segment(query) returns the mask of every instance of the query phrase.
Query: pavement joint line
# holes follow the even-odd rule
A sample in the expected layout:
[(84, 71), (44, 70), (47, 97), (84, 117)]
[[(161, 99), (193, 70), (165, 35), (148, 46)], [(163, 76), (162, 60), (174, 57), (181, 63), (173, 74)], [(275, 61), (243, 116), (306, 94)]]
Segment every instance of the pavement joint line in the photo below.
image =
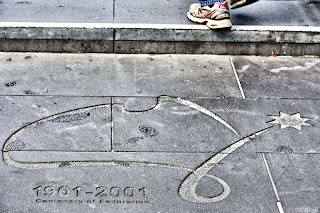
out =
[[(196, 151), (192, 152), (174, 151), (128, 151), (112, 151), (114, 152), (108, 151), (97, 151), (99, 150), (93, 151), (73, 150), (12, 150), (8, 152), (48, 152), (67, 153), (150, 153), (169, 154), (216, 154), (220, 152), (206, 152)], [(221, 152), (223, 154), (255, 154), (259, 155), (260, 154), (266, 154), (285, 155), (320, 155), (320, 152), (316, 153), (285, 153), (265, 152), (239, 152), (235, 151), (231, 153), (227, 152)], [(1, 151), (3, 151), (2, 148)]]
[(244, 99), (246, 98), (241, 84), (240, 80), (234, 65), (233, 61), (232, 56), (229, 56), (230, 63), (234, 73), (235, 77), (241, 93), (243, 99)]
[(114, 116), (113, 107), (113, 97), (111, 97), (111, 108), (110, 106), (111, 110), (111, 152), (114, 152), (114, 125), (113, 114)]
[(246, 97), (246, 99), (259, 100), (320, 100), (320, 98), (303, 98), (287, 97)]
[[(206, 30), (210, 31), (211, 30), (204, 25), (186, 24), (145, 24), (141, 23), (137, 24), (133, 23), (70, 23), (40, 22), (0, 22), (0, 27), (22, 27), (26, 28), (28, 27), (33, 28), (37, 27), (52, 28), (113, 28), (142, 29), (180, 29), (201, 30)], [(251, 26), (245, 25), (234, 25), (231, 30), (232, 31), (236, 30), (237, 31), (284, 31), (307, 32), (320, 32), (320, 27), (310, 26), (267, 26), (249, 25)]]
[[(157, 98), (160, 97), (156, 95), (154, 96), (147, 96), (141, 95), (135, 96), (137, 95), (121, 96), (115, 96), (111, 95), (99, 96), (91, 96), (73, 95), (12, 95), (0, 94), (0, 98), (1, 96), (5, 97), (9, 96), (10, 97), (70, 97), (83, 98), (87, 97), (92, 98), (92, 97), (103, 98), (109, 97), (110, 98)], [(187, 96), (189, 97), (184, 96), (180, 96), (180, 98), (203, 98), (222, 99), (226, 97), (197, 97)], [(231, 96), (227, 98), (239, 98), (237, 97), (231, 97)]]
[(264, 153), (262, 153), (262, 157), (267, 170), (268, 174), (270, 180), (277, 199), (277, 206), (279, 210), (280, 213), (284, 213), (284, 211), (282, 205), (277, 189), (273, 178), (271, 172), (270, 168), (267, 161)]
[[(112, 96), (108, 95), (104, 96), (90, 96), (70, 95), (10, 95), (0, 94), (0, 97), (30, 97), (57, 98), (157, 98), (160, 96), (133, 96), (135, 95), (129, 96)], [(303, 101), (312, 100), (316, 100), (316, 101), (320, 100), (320, 98), (303, 98), (287, 97), (283, 98), (277, 97), (245, 97), (246, 100), (305, 100)], [(180, 98), (185, 99), (194, 99), (213, 100), (238, 99), (243, 99), (243, 97), (239, 98), (239, 97), (230, 96), (222, 97), (216, 96), (218, 97), (197, 97), (189, 96), (187, 97), (183, 96), (179, 96)]]
[[(246, 95), (245, 99), (250, 100), (320, 100), (320, 98), (297, 98), (291, 97), (286, 98), (274, 97), (247, 97)], [(244, 98), (234, 97), (229, 96), (231, 97), (182, 97), (180, 98), (193, 99), (212, 99), (216, 100), (231, 99), (242, 99)]]
[(117, 0), (113, 0), (113, 24), (115, 24), (116, 14), (116, 2), (115, 1)]
[(316, 7), (311, 7), (313, 14), (311, 15), (316, 16), (316, 19), (319, 20), (320, 18), (320, 14)]
[[(134, 95), (130, 96), (114, 96), (110, 95), (100, 96), (90, 96), (70, 95), (10, 95), (0, 94), (0, 97), (38, 97), (67, 98), (157, 98), (160, 96), (136, 96)], [(320, 98), (301, 98), (287, 97), (283, 98), (277, 97), (245, 97), (245, 99), (250, 100), (320, 100)], [(224, 97), (195, 97), (191, 96), (185, 97), (187, 96), (180, 96), (180, 98), (187, 99), (212, 99), (216, 100), (231, 99), (244, 99), (242, 98), (232, 96)]]
[[(113, 24), (115, 24), (116, 16), (116, 3), (115, 1), (117, 0), (113, 0)], [(117, 31), (113, 30), (113, 39), (112, 52), (115, 53), (115, 44), (116, 36), (116, 32)]]
[[(315, 16), (313, 13), (313, 11), (309, 11), (309, 14), (306, 14), (305, 10), (299, 10), (299, 13), (301, 18), (306, 25), (312, 25), (312, 21), (309, 19), (307, 18), (311, 16), (313, 16), (311, 17)], [(298, 9), (299, 7), (298, 3), (300, 2), (294, 2), (294, 4), (295, 4)]]

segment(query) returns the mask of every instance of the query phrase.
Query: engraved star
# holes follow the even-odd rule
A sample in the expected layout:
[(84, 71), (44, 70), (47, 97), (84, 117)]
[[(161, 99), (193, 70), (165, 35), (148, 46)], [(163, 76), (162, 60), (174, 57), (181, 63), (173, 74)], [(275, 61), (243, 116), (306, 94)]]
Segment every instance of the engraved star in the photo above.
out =
[(281, 125), (281, 129), (284, 129), (288, 127), (292, 127), (298, 129), (298, 130), (302, 130), (302, 127), (300, 126), (313, 126), (310, 124), (306, 122), (312, 119), (308, 118), (302, 118), (299, 112), (291, 115), (281, 112), (280, 111), (280, 116), (268, 116), (271, 117), (276, 120), (266, 122), (268, 123), (279, 124)]

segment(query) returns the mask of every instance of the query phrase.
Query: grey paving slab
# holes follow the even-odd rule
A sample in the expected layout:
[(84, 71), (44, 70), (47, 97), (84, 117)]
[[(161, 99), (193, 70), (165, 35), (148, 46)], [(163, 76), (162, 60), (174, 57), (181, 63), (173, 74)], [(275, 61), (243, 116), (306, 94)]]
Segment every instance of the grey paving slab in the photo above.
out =
[(256, 57), (234, 56), (233, 61), (246, 97), (259, 97), (268, 98), (272, 97), (281, 98), (307, 98), (314, 99), (320, 97), (320, 85), (319, 81), (320, 71), (320, 62), (319, 58), (312, 58), (304, 57), (300, 58), (296, 57)]
[(4, 97), (0, 97), (0, 139), (1, 151), (6, 141), (11, 138), (10, 150), (60, 150), (77, 151), (81, 150), (90, 151), (94, 150), (103, 151), (109, 151), (111, 148), (111, 121), (110, 98), (83, 98), (61, 97), (19, 97), (8, 96)]
[(301, 1), (293, 0), (260, 0), (260, 1), (242, 8), (231, 10), (231, 19), (233, 24), (238, 25), (252, 25), (275, 26), (319, 26), (320, 16), (319, 14), (320, 10), (320, 1), (305, 0)]
[(201, 97), (205, 96), (216, 97), (241, 97), (240, 91), (233, 73), (228, 56), (196, 55), (115, 55), (91, 54), (60, 54), (0, 53), (0, 59), (2, 62), (0, 65), (0, 95), (55, 95), (98, 96), (157, 96), (161, 95), (184, 96), (194, 96)]
[[(50, 160), (66, 160), (65, 155), (70, 155), (69, 160), (75, 159), (80, 160), (85, 158), (102, 162), (113, 161), (117, 166), (70, 167), (73, 162), (66, 163), (61, 167), (53, 169), (35, 170), (20, 169), (9, 166), (2, 161), (0, 163), (2, 186), (0, 190), (0, 206), (3, 213), (14, 212), (174, 212), (233, 212), (237, 211), (244, 212), (277, 212), (276, 200), (260, 154), (247, 154), (229, 155), (223, 162), (212, 169), (208, 174), (214, 174), (230, 187), (230, 193), (226, 198), (216, 202), (203, 203), (184, 200), (179, 194), (182, 182), (187, 178), (191, 171), (201, 165), (209, 155), (205, 154), (128, 153), (51, 153), (46, 158), (47, 152), (36, 153), (40, 162), (46, 159), (48, 164)], [(216, 180), (209, 176), (197, 182), (196, 194), (206, 197), (216, 197), (225, 190)], [(34, 155), (19, 151), (11, 154), (12, 158), (21, 161), (34, 162)], [(145, 162), (154, 161), (155, 165), (150, 167), (145, 166), (139, 167), (131, 165), (130, 161)], [(173, 167), (169, 168), (161, 167), (162, 162), (167, 162)], [(182, 169), (192, 167), (187, 171)]]
[(60, 22), (65, 23), (69, 22), (76, 23), (102, 23), (113, 23), (113, 0), (98, 0), (88, 1), (82, 0), (78, 1), (56, 0), (51, 1), (31, 0), (26, 1), (14, 0), (6, 0), (0, 2), (0, 21), (3, 22)]
[(189, 6), (193, 3), (198, 1), (187, 0), (185, 1), (151, 1), (153, 0), (141, 1), (140, 0), (135, 2), (125, 2), (117, 1), (115, 9), (115, 23), (145, 23), (168, 24), (189, 24), (191, 23), (186, 16)]
[[(319, 22), (320, 18), (319, 13), (320, 9), (319, 2), (306, 0), (307, 1), (273, 1), (261, 0), (256, 3), (242, 8), (231, 10), (231, 20), (234, 25), (249, 25), (278, 26), (319, 26)], [(189, 7), (192, 3), (199, 2), (195, 0), (179, 1), (154, 1), (150, 0), (144, 1), (141, 0), (133, 2), (116, 2), (115, 15), (115, 23), (142, 23), (165, 24), (192, 24), (186, 16)]]
[[(83, 0), (79, 1), (57, 1), (44, 2), (37, 0), (22, 1), (16, 0), (12, 1), (1, 1), (0, 8), (1, 13), (0, 18), (0, 22), (41, 22), (86, 23), (113, 23), (113, 18), (118, 23), (141, 23), (172, 24), (188, 24), (192, 23), (185, 17), (190, 4), (198, 1), (182, 1), (148, 1), (128, 2), (107, 0), (109, 1), (96, 0), (88, 2)], [(319, 2), (310, 0), (302, 1), (293, 0), (289, 1), (260, 0), (256, 3), (246, 7), (233, 10), (231, 10), (232, 22), (237, 25), (263, 25), (268, 26), (272, 25), (315, 26), (319, 26), (319, 13), (320, 9)], [(115, 18), (113, 12), (113, 5), (115, 2)]]
[(320, 203), (319, 191), (320, 187), (319, 178), (318, 178), (320, 174), (319, 169), (320, 158), (319, 154), (309, 154), (305, 155), (289, 154), (267, 154), (267, 159), (282, 203), (285, 212), (315, 213), (318, 213), (320, 210), (319, 201)]
[(158, 99), (157, 104), (152, 106), (155, 100), (145, 100), (121, 98), (114, 99), (114, 123), (114, 140), (115, 150), (122, 151), (136, 151), (140, 150), (147, 151), (190, 152), (217, 152), (224, 151), (229, 152), (226, 148), (235, 143), (250, 139), (232, 152), (271, 152), (280, 153), (284, 152), (295, 153), (316, 153), (320, 151), (319, 143), (314, 138), (319, 138), (319, 100), (273, 99), (189, 99), (189, 101), (181, 101), (181, 99), (169, 99), (163, 97)]
[(217, 113), (235, 128), (239, 132), (240, 136), (248, 136), (265, 128), (272, 127), (259, 135), (252, 141), (239, 148), (237, 152), (263, 152), (286, 153), (319, 153), (319, 143), (314, 138), (319, 138), (319, 114), (318, 110), (319, 100), (279, 99), (245, 99), (241, 100), (237, 99), (213, 100), (209, 101), (203, 100), (191, 100), (206, 108)]

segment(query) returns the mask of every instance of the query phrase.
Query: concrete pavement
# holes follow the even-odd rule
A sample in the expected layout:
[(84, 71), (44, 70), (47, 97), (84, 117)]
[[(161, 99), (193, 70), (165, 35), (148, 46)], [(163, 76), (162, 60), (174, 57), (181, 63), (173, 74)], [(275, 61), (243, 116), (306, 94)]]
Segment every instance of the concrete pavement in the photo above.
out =
[[(133, 2), (128, 2), (113, 0), (94, 0), (89, 2), (84, 0), (78, 1), (56, 0), (46, 2), (35, 0), (22, 1), (18, 0), (13, 0), (9, 1), (5, 0), (0, 4), (1, 11), (0, 18), (0, 22), (40, 22), (63, 23), (106, 23), (159, 24), (176, 24), (199, 25), (189, 21), (185, 15), (191, 3), (198, 2), (194, 0), (178, 1), (162, 1), (140, 0)], [(319, 1), (309, 0), (302, 1), (294, 0), (261, 0), (248, 6), (232, 10), (230, 10), (233, 24), (238, 25), (280, 26), (319, 26), (319, 13), (320, 5)]]
[(319, 87), (320, 63), (317, 57), (266, 57), (244, 56), (187, 55), (47, 54), (43, 53), (0, 53), (0, 140), (3, 159), (0, 163), (0, 213), (23, 212), (246, 212), (294, 212), (319, 213), (319, 141)]

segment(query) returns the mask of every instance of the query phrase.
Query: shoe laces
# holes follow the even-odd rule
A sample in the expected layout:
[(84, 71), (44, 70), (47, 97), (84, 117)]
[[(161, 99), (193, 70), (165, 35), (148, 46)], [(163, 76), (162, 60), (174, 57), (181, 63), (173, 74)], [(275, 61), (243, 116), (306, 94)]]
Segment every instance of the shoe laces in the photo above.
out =
[(198, 16), (199, 15), (204, 13), (204, 11), (210, 12), (212, 8), (211, 8), (207, 6), (201, 7), (203, 6), (199, 6), (197, 12)]

